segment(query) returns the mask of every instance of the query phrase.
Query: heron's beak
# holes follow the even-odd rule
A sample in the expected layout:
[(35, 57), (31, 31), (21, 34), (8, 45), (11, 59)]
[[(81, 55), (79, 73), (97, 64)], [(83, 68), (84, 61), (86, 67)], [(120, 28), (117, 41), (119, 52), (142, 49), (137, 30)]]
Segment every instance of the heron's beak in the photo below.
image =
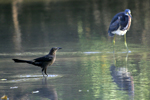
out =
[(132, 16), (129, 12), (128, 14), (132, 19)]

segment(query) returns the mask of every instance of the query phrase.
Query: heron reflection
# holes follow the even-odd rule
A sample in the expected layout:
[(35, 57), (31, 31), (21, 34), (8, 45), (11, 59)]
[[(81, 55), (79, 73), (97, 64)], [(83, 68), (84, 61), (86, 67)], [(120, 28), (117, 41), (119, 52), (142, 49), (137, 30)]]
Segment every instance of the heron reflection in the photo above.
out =
[(127, 63), (128, 53), (125, 59), (125, 63), (126, 61), (125, 65), (119, 66), (118, 67), (115, 60), (115, 64), (113, 64), (110, 66), (110, 70), (113, 82), (119, 87), (119, 90), (126, 91), (127, 91), (128, 95), (131, 95), (132, 98), (134, 95), (134, 85), (133, 76), (131, 74), (128, 70), (127, 65)]

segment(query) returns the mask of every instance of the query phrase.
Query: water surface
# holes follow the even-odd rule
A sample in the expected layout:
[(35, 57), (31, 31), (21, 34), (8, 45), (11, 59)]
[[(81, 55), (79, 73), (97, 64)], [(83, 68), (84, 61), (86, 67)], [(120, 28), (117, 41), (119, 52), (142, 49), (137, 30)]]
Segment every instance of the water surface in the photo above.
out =
[[(36, 1), (20, 0), (9, 1), (5, 2), (0, 1), (0, 48), (1, 46), (0, 53), (0, 96), (7, 95), (10, 100), (77, 100), (109, 100), (113, 99), (118, 100), (142, 100), (140, 99), (149, 100), (150, 98), (149, 94), (150, 86), (150, 74), (149, 76), (150, 69), (149, 67), (150, 63), (149, 50), (150, 52), (149, 39), (150, 14), (149, 12), (150, 8), (149, 4), (149, 0), (137, 1), (121, 1), (117, 0), (113, 1), (105, 0), (100, 1), (96, 0), (77, 1), (71, 0), (40, 0)], [(127, 39), (128, 47), (130, 52), (128, 54), (124, 45), (124, 40), (123, 36), (117, 36), (116, 38), (115, 53), (113, 53), (112, 37), (108, 37), (107, 31), (112, 17), (117, 13), (126, 9), (127, 8), (131, 9), (133, 18), (131, 27), (127, 34)], [(49, 66), (47, 72), (49, 76), (46, 78), (42, 78), (41, 68), (32, 65), (15, 63), (10, 59), (15, 58), (26, 59), (30, 60), (47, 54), (51, 48), (56, 46), (64, 48), (57, 52), (57, 58), (55, 63), (51, 66)]]

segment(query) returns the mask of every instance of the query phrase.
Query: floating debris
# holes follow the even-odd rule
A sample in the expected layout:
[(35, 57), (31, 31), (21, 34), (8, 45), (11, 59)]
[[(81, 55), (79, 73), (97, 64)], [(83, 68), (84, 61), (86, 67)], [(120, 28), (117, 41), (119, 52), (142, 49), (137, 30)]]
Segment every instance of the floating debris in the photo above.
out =
[(86, 91), (89, 92), (89, 90)]
[(5, 95), (4, 95), (0, 98), (3, 100), (9, 100), (9, 98)]
[(19, 87), (17, 86), (13, 86), (15, 87), (10, 87), (10, 89), (15, 89)]
[(79, 92), (82, 92), (82, 90), (79, 90)]
[(8, 79), (1, 79), (2, 81), (6, 81)]
[(32, 93), (39, 93), (39, 91), (32, 91)]

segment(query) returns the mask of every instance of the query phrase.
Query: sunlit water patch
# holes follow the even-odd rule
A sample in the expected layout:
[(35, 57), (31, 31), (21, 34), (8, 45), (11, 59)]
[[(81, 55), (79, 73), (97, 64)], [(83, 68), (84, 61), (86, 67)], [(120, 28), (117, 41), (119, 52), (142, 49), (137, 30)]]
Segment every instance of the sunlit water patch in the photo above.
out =
[[(54, 79), (54, 78), (59, 78), (59, 77), (62, 77), (62, 75), (48, 75), (48, 76), (43, 77), (43, 75), (17, 75), (12, 77), (12, 78), (14, 78), (9, 80), (8, 78), (6, 81), (4, 81), (2, 83), (8, 83), (8, 82), (24, 82), (24, 81), (35, 81), (35, 80), (38, 80), (42, 78), (47, 78), (47, 79)], [(15, 78), (15, 79), (14, 79)]]
[(101, 53), (103, 52), (82, 52), (85, 54), (94, 54)]
[[(34, 78), (43, 77), (43, 75), (20, 75), (17, 77), (28, 78)], [(58, 75), (49, 75), (44, 77), (51, 78), (55, 78), (60, 76)]]
[[(48, 54), (48, 52), (24, 52), (22, 53), (0, 53), (0, 56), (14, 56), (12, 57), (17, 56), (15, 57), (24, 56), (43, 56)], [(96, 54), (105, 53), (105, 54), (109, 53), (113, 53), (113, 51), (111, 52), (99, 52), (89, 51), (87, 52), (58, 52), (57, 55), (79, 55), (92, 54)], [(117, 53), (127, 53), (127, 51), (122, 51), (124, 52), (114, 52)], [(128, 53), (133, 53), (130, 51), (128, 51)]]

